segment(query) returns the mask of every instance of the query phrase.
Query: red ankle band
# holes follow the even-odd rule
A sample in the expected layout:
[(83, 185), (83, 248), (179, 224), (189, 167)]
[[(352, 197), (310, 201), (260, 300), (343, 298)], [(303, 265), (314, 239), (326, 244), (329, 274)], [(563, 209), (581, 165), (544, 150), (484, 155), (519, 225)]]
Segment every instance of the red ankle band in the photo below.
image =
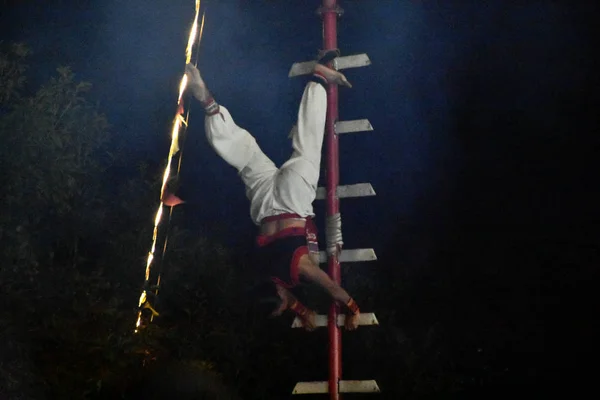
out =
[(313, 74), (314, 77), (323, 81), (323, 83), (327, 84), (328, 83), (327, 79), (323, 73), (315, 71)]
[(289, 308), (293, 311), (299, 316), (301, 317), (305, 316), (308, 312), (308, 309), (299, 302), (300, 301), (295, 300), (294, 302)]
[(201, 102), (204, 108), (206, 114), (210, 116), (217, 114), (220, 111), (218, 103), (217, 104), (213, 97), (209, 97), (206, 101), (202, 102)]
[(360, 313), (359, 307), (358, 306), (356, 302), (351, 298), (350, 299), (346, 304), (347, 307), (351, 313), (355, 315)]

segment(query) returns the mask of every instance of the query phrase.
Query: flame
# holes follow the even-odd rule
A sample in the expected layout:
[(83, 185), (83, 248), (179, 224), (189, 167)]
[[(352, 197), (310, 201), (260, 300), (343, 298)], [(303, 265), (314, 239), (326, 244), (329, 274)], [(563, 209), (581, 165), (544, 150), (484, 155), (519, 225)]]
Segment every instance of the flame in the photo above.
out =
[(178, 106), (181, 102), (182, 97), (184, 92), (187, 85), (187, 81), (188, 81), (187, 75), (184, 75), (181, 81), (179, 89), (178, 104)]
[[(145, 274), (145, 284), (149, 282), (151, 269), (155, 254), (158, 230), (163, 214), (163, 205), (162, 198), (168, 181), (169, 181), (173, 155), (180, 151), (179, 142), (179, 133), (182, 125), (187, 126), (188, 122), (182, 117), (183, 109), (182, 98), (188, 83), (187, 77), (184, 73), (179, 86), (178, 109), (173, 122), (173, 127), (171, 135), (171, 145), (169, 151), (167, 164), (163, 176), (161, 190), (161, 200), (154, 219), (154, 226), (151, 249), (147, 258)], [(195, 5), (195, 17), (190, 32), (186, 49), (186, 64), (190, 63), (192, 57), (193, 49), (196, 39), (199, 46), (204, 29), (205, 13), (203, 14), (198, 34), (198, 24), (200, 8), (200, 0), (196, 0)], [(142, 308), (148, 308), (152, 313), (152, 317), (159, 315), (148, 302), (146, 288), (141, 293), (138, 303), (138, 314), (134, 332), (137, 333), (142, 324)], [(160, 284), (160, 275), (157, 281), (157, 288)]]
[(198, 44), (200, 44), (202, 39), (204, 28), (205, 17), (205, 13), (203, 13), (201, 24), (199, 37), (198, 40)]
[(186, 64), (191, 62), (192, 53), (195, 40), (197, 35), (198, 27), (198, 21), (200, 6), (200, 0), (196, 0), (195, 15), (194, 21), (189, 35), (188, 42), (186, 50)]

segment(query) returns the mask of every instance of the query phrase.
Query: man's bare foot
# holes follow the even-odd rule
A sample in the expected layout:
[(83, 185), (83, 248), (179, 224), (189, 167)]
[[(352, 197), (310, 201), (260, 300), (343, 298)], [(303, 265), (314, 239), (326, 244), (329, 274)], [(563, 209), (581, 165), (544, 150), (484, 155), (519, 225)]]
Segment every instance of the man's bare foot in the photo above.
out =
[(315, 64), (314, 71), (321, 74), (326, 78), (329, 83), (331, 83), (351, 88), (352, 86), (345, 76), (340, 72), (332, 69), (320, 64)]
[(316, 315), (314, 311), (310, 310), (308, 310), (308, 312), (303, 316), (299, 318), (301, 318), (304, 329), (310, 332), (314, 331), (316, 328)]
[(210, 98), (210, 93), (204, 81), (203, 80), (199, 71), (194, 65), (190, 64), (186, 64), (185, 73), (188, 79), (188, 87), (192, 93), (199, 101), (204, 102)]
[(323, 49), (319, 51), (317, 57), (318, 63), (323, 64), (321, 65), (326, 65), (331, 61), (341, 55), (340, 50), (336, 48), (337, 49), (329, 49), (325, 50)]
[(346, 329), (351, 331), (357, 329), (359, 324), (359, 318), (360, 314), (347, 314), (345, 320), (345, 327)]

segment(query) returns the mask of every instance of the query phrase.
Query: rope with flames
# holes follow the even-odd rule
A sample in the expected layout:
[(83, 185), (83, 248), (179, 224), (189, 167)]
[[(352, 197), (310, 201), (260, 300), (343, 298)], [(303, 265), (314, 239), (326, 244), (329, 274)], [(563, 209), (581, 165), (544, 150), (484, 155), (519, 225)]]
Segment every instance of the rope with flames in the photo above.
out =
[[(171, 143), (168, 155), (167, 164), (164, 171), (161, 189), (161, 200), (154, 221), (154, 226), (151, 249), (148, 254), (146, 265), (144, 283), (138, 304), (138, 314), (135, 326), (136, 334), (143, 325), (144, 316), (143, 311), (150, 310), (150, 322), (158, 314), (149, 301), (149, 297), (157, 297), (160, 284), (161, 274), (159, 270), (155, 285), (150, 285), (151, 271), (154, 261), (158, 235), (158, 229), (162, 219), (164, 206), (162, 200), (165, 189), (170, 177), (171, 168), (173, 163), (173, 159), (179, 152), (179, 158), (177, 162), (177, 170), (176, 174), (178, 177), (180, 171), (182, 156), (182, 150), (179, 145), (180, 131), (188, 127), (189, 110), (185, 113), (182, 98), (187, 85), (187, 76), (184, 74), (180, 82), (176, 116), (174, 118), (171, 136)], [(200, 5), (200, 0), (196, 0), (195, 7), (195, 17), (190, 32), (186, 49), (186, 64), (191, 62), (194, 45), (196, 44), (196, 50), (199, 48), (204, 27), (205, 13), (202, 16), (201, 22), (199, 25)], [(166, 249), (169, 235), (165, 236), (162, 254), (163, 260)], [(172, 217), (173, 207), (170, 207), (169, 214), (169, 223)], [(197, 59), (194, 64), (197, 65)]]

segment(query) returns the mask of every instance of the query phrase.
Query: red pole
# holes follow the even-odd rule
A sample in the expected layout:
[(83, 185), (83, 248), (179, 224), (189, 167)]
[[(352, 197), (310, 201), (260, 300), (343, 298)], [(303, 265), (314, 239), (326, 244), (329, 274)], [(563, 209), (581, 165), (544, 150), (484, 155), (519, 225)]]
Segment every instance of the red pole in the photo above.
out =
[[(326, 184), (327, 195), (326, 202), (327, 216), (334, 215), (339, 212), (339, 200), (337, 196), (337, 189), (339, 181), (339, 165), (338, 138), (335, 132), (335, 124), (338, 119), (338, 85), (328, 85), (328, 102), (326, 124), (327, 141)], [(329, 355), (329, 391), (331, 400), (339, 400), (338, 385), (342, 375), (341, 362), (341, 333), (337, 323), (337, 316), (339, 312), (339, 307), (334, 301), (330, 307), (328, 319)], [(337, 21), (338, 13), (337, 0), (323, 0), (321, 11), (323, 22), (323, 50), (337, 49)], [(341, 281), (340, 267), (338, 258), (336, 253), (328, 258), (328, 272), (331, 278), (340, 285)]]

